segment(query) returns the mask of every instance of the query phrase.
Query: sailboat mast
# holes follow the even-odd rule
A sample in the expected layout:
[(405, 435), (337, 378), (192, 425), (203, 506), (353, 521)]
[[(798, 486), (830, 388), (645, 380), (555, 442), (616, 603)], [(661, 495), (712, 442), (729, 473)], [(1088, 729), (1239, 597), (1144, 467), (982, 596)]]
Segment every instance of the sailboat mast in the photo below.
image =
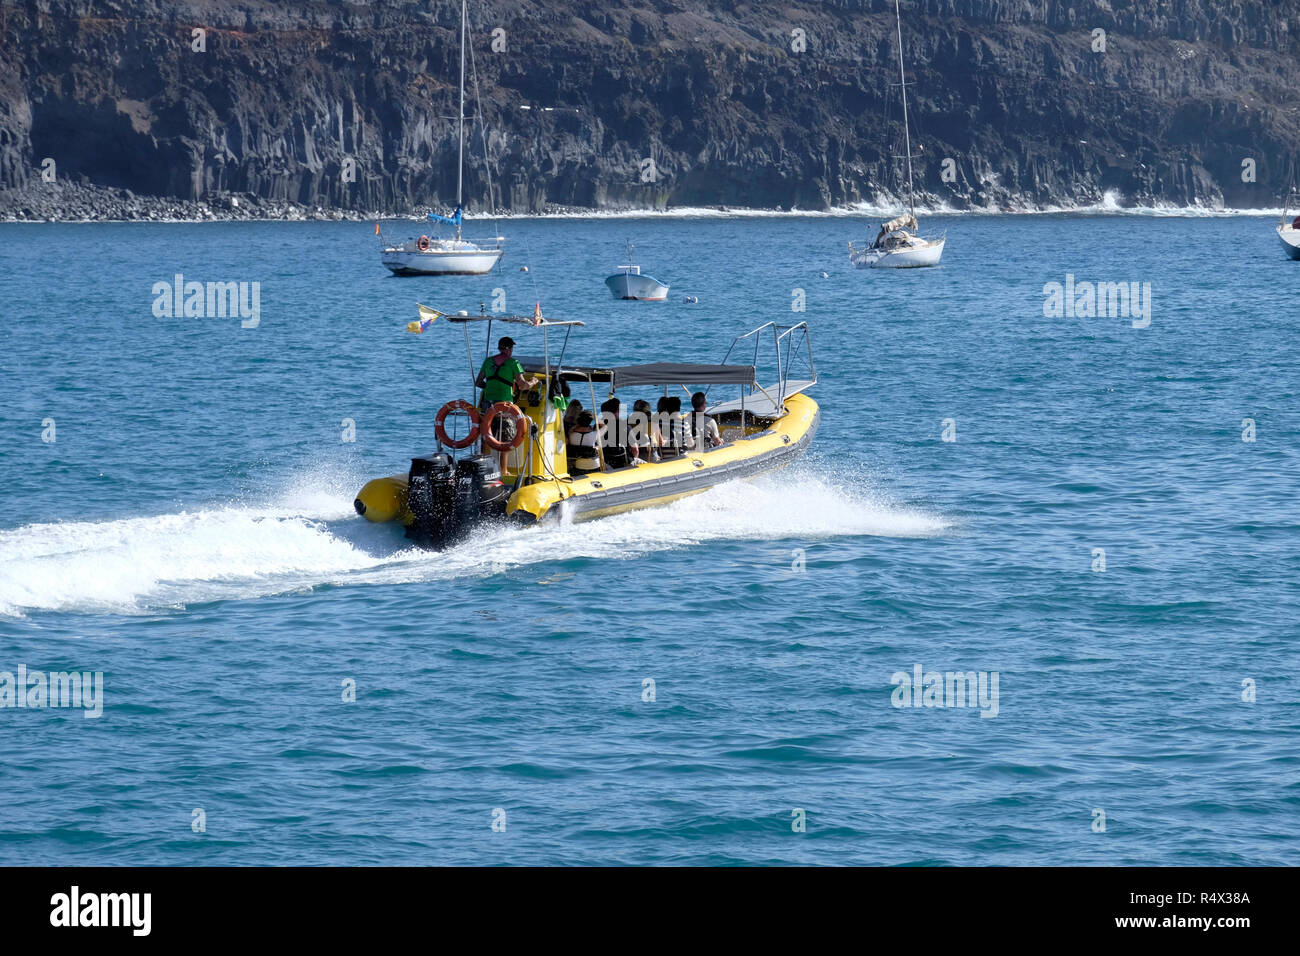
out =
[(898, 56), (902, 97), (902, 114), (905, 137), (906, 158), (909, 196), (909, 212), (915, 218), (912, 163), (907, 110), (906, 87), (903, 60), (903, 47), (901, 33), (901, 14), (899, 10), (899, 0), (895, 0), (898, 49)]
[[(464, 135), (464, 102), (465, 80), (466, 8), (466, 0), (462, 0), (460, 67), (459, 102), (458, 135), (458, 168), (457, 191), (457, 211), (461, 211), (463, 199), (463, 157)], [(461, 232), (460, 215), (456, 227), (456, 239), (461, 240)]]

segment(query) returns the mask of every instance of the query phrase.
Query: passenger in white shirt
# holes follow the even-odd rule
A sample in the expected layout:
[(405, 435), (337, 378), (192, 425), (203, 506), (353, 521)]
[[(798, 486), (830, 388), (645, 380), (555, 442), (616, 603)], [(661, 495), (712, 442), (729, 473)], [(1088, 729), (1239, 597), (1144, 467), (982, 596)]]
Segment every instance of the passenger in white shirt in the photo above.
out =
[(574, 428), (569, 431), (567, 438), (568, 465), (570, 474), (578, 476), (601, 471), (600, 450), (601, 432), (594, 427), (594, 420), (590, 412), (583, 411), (579, 414)]
[(663, 443), (663, 439), (659, 429), (652, 419), (653, 413), (649, 402), (643, 399), (637, 399), (633, 405), (633, 410), (628, 419), (628, 449), (633, 459), (648, 463), (659, 461), (659, 450)]
[(717, 447), (723, 444), (716, 421), (705, 413), (706, 403), (706, 395), (702, 392), (695, 392), (692, 397), (692, 405), (693, 411), (690, 417), (693, 430), (696, 451), (703, 451), (707, 448)]

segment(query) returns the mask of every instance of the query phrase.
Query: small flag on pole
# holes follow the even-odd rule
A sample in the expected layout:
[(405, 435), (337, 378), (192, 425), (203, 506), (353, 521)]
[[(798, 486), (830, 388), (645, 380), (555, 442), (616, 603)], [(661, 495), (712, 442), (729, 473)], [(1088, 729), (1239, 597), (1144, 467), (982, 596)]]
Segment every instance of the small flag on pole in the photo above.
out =
[(540, 306), (540, 302), (536, 302), (535, 309), (533, 316), (533, 326), (539, 326), (543, 323), (543, 318)]
[(419, 320), (408, 323), (407, 331), (418, 334), (424, 332), (435, 322), (437, 318), (446, 315), (436, 310), (416, 303), (419, 311)]

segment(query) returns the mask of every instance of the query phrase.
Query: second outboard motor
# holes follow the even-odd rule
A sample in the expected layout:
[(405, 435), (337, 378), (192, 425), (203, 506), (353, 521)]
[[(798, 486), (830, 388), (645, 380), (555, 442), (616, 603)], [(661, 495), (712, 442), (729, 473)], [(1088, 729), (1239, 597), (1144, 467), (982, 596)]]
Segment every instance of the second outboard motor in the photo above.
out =
[(412, 459), (408, 480), (408, 506), (415, 519), (406, 529), (406, 536), (427, 547), (442, 547), (456, 531), (457, 517), (454, 463), (449, 455), (441, 452)]
[(456, 493), (456, 512), (459, 523), (466, 528), (481, 519), (504, 516), (509, 490), (503, 483), (501, 473), (495, 455), (481, 455), (461, 459), (456, 465), (455, 471)]

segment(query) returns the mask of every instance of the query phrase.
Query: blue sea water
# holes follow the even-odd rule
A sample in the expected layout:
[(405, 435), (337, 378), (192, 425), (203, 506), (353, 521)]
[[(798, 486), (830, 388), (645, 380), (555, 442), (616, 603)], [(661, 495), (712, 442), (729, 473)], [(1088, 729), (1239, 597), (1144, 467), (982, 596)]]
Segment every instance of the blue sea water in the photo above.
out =
[[(0, 708), (0, 864), (1292, 864), (1300, 847), (1297, 654), (1300, 560), (1295, 292), (1300, 266), (1284, 259), (1267, 219), (1067, 216), (929, 218), (950, 237), (941, 268), (897, 273), (851, 269), (844, 243), (875, 231), (868, 220), (797, 216), (503, 221), (509, 251), (499, 274), (476, 279), (395, 279), (380, 266), (370, 224), (0, 224), (0, 671), (103, 671), (103, 717), (68, 709)], [(501, 288), (511, 310), (586, 321), (569, 345), (569, 361), (720, 360), (733, 336), (769, 320), (810, 322), (823, 418), (810, 454), (794, 469), (654, 509), (579, 525), (484, 533), (444, 554), (412, 551), (397, 528), (367, 524), (350, 507), (359, 485), (431, 449), (436, 408), (469, 392), (463, 336), (444, 322), (419, 337), (403, 331), (417, 304), (475, 311)], [(154, 316), (154, 283), (187, 280), (260, 282), (261, 322)], [(1150, 282), (1150, 326), (1122, 317), (1045, 317), (1043, 285), (1081, 281)], [(896, 707), (895, 673), (996, 671), (997, 717), (970, 707)], [(644, 268), (673, 286), (666, 304), (612, 302), (601, 281), (623, 258), (626, 237)]]

